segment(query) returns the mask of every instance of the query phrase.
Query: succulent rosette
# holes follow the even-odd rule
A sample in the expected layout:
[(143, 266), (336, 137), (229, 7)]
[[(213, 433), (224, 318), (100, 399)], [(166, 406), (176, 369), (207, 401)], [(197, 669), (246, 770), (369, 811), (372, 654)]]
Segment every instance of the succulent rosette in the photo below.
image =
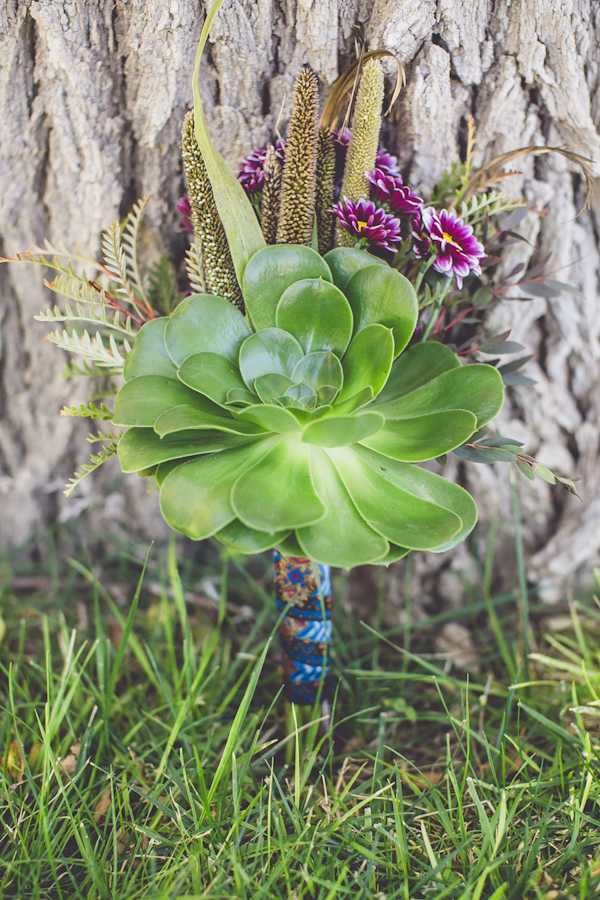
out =
[(277, 547), (288, 553), (343, 567), (371, 563), (389, 563), (413, 549), (443, 551), (463, 540), (476, 523), (476, 506), (466, 490), (416, 465), (458, 447), (499, 411), (504, 396), (500, 374), (487, 364), (462, 365), (451, 349), (434, 342), (419, 343), (406, 350), (417, 321), (417, 301), (411, 284), (401, 274), (363, 251), (339, 247), (323, 257), (304, 245), (275, 245), (259, 251), (248, 262), (241, 282), (247, 316), (221, 297), (196, 293), (182, 302), (170, 317), (151, 320), (141, 329), (124, 369), (125, 383), (116, 397), (114, 424), (128, 429), (120, 439), (118, 451), (123, 471), (157, 475), (162, 513), (172, 527), (198, 541), (213, 536), (239, 550), (250, 553)]

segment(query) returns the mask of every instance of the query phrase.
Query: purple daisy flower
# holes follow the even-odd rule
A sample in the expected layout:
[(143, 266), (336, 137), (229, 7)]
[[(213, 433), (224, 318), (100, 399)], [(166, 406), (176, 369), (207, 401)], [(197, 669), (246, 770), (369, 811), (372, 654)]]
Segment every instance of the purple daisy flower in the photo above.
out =
[(445, 209), (438, 212), (433, 207), (427, 207), (422, 210), (421, 217), (420, 241), (424, 243), (428, 239), (430, 243), (430, 249), (438, 250), (433, 267), (437, 272), (450, 276), (455, 275), (458, 288), (462, 288), (462, 279), (470, 274), (481, 275), (480, 260), (487, 257), (483, 246), (474, 236), (472, 227), (464, 224), (456, 215), (454, 211)]
[(182, 197), (176, 207), (176, 208), (182, 218), (181, 231), (189, 233), (194, 233), (194, 229), (192, 225), (191, 218), (192, 212), (188, 197)]
[(369, 200), (361, 200), (356, 203), (345, 197), (329, 211), (339, 218), (342, 227), (355, 236), (358, 241), (366, 245), (376, 246), (395, 253), (397, 243), (401, 240), (399, 220)]
[[(266, 154), (266, 147), (252, 151), (250, 155), (244, 158), (238, 172), (238, 179), (243, 186), (248, 196), (251, 197), (262, 190), (262, 186), (264, 178), (263, 168)], [(283, 162), (284, 158), (284, 144), (278, 139), (275, 145), (277, 157)]]
[(400, 176), (400, 170), (398, 166), (398, 162), (397, 157), (392, 156), (385, 147), (381, 147), (377, 153), (375, 167), (377, 169), (382, 170), (392, 175)]
[(371, 192), (373, 199), (387, 204), (391, 211), (401, 215), (414, 215), (420, 212), (423, 205), (422, 199), (407, 186), (403, 184), (401, 176), (394, 176), (381, 169), (376, 169), (371, 173), (366, 173), (367, 178), (373, 187)]

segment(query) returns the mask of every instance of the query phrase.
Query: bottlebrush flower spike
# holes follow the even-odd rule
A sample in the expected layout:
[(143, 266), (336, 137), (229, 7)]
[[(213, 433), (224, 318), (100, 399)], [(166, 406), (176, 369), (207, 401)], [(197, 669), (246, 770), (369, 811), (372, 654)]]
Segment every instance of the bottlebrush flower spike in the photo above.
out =
[(182, 158), (187, 183), (192, 223), (195, 235), (200, 244), (205, 282), (208, 290), (225, 298), (239, 308), (243, 310), (243, 301), (226, 235), (215, 204), (212, 188), (200, 149), (197, 142), (194, 129), (194, 114), (191, 110), (185, 117), (182, 133)]
[(275, 148), (271, 145), (267, 148), (264, 161), (261, 209), (261, 226), (265, 240), (268, 245), (275, 244), (277, 232), (281, 200), (282, 174), (282, 165)]
[[(369, 183), (365, 174), (375, 168), (381, 124), (381, 117), (384, 94), (384, 79), (382, 66), (379, 59), (372, 58), (365, 63), (359, 84), (352, 121), (341, 192), (342, 196), (354, 202), (369, 198)], [(336, 233), (337, 243), (342, 246), (351, 246), (354, 242), (351, 234), (338, 226)]]
[(335, 151), (333, 135), (330, 131), (321, 129), (318, 135), (315, 208), (317, 225), (318, 247), (321, 256), (333, 248), (335, 220), (331, 212), (334, 199)]
[(315, 207), (318, 120), (318, 83), (316, 75), (308, 66), (303, 66), (295, 82), (292, 110), (287, 138), (282, 182), (281, 205), (277, 237), (277, 244), (304, 244), (308, 246), (311, 242)]

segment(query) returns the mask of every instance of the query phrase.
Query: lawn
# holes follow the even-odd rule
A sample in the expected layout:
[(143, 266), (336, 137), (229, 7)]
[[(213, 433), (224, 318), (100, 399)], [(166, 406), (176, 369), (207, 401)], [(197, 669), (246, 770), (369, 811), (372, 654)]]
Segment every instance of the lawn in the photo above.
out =
[[(484, 565), (482, 591), (466, 590), (463, 610), (395, 628), (383, 627), (382, 602), (374, 603), (373, 618), (364, 623), (342, 612), (345, 573), (334, 579), (335, 642), (331, 712), (291, 707), (280, 694), (275, 607), (270, 594), (270, 555), (250, 560), (209, 545), (199, 560), (182, 559), (178, 569), (173, 545), (151, 550), (147, 561), (123, 553), (88, 563), (83, 556), (48, 568), (2, 562), (2, 615), (7, 628), (0, 655), (1, 820), (0, 897), (37, 898), (229, 898), (343, 898), (391, 900), (594, 897), (600, 892), (600, 610), (592, 598), (547, 609), (520, 588), (496, 597), (489, 592), (492, 548)], [(468, 675), (431, 651), (433, 635), (452, 617), (470, 629), (479, 656), (477, 670)]]

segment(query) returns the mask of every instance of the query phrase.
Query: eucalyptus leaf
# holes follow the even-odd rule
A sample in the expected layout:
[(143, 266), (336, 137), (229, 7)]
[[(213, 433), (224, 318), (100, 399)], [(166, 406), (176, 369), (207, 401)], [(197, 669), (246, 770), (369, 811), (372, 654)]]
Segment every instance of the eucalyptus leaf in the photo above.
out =
[(409, 281), (397, 271), (386, 266), (371, 265), (357, 271), (348, 281), (344, 290), (354, 316), (354, 335), (370, 324), (380, 324), (392, 329), (394, 340), (395, 352), (397, 356), (405, 348), (413, 333), (417, 322), (418, 306), (416, 295), (413, 287)]
[(267, 247), (254, 255), (245, 269), (242, 285), (242, 291), (247, 312), (256, 330), (264, 329), (276, 326), (276, 309), (280, 299), (286, 289), (296, 282), (305, 279), (313, 279), (320, 278), (331, 283), (332, 277), (327, 264), (319, 254), (310, 248), (301, 245), (281, 244)]
[(332, 351), (341, 357), (349, 344), (353, 329), (353, 315), (349, 304), (343, 293), (331, 283), (320, 278), (300, 280), (289, 286), (281, 296), (276, 309), (276, 325), (296, 336), (306, 355), (316, 351)]
[(266, 456), (246, 470), (235, 483), (232, 492), (232, 502), (235, 512), (243, 523), (258, 530), (273, 531), (299, 528), (313, 524), (325, 516), (326, 510), (315, 492), (310, 473), (310, 448), (291, 434), (282, 439)]
[(186, 405), (206, 414), (217, 415), (221, 412), (220, 408), (207, 398), (194, 391), (177, 380), (159, 375), (140, 375), (125, 383), (115, 398), (115, 412), (112, 424), (119, 426), (130, 426), (153, 427), (156, 420), (160, 415), (175, 406)]
[(232, 486), (249, 464), (254, 463), (269, 452), (279, 439), (269, 437), (241, 447), (203, 456), (177, 467), (164, 479), (160, 494), (161, 511), (167, 522), (176, 530), (195, 540), (201, 540), (214, 534), (236, 518), (230, 500)]
[(384, 557), (389, 551), (388, 541), (373, 530), (359, 514), (330, 459), (324, 451), (314, 446), (311, 451), (311, 473), (316, 492), (322, 501), (327, 511), (325, 517), (315, 524), (296, 531), (298, 541), (306, 556), (316, 560), (345, 568), (368, 564)]
[(177, 366), (181, 366), (185, 359), (200, 352), (209, 352), (218, 353), (236, 364), (241, 343), (253, 333), (246, 319), (232, 304), (222, 298), (206, 294), (197, 294), (189, 297), (178, 305), (170, 317), (165, 332), (165, 344), (168, 354)]
[(137, 334), (131, 352), (125, 362), (123, 369), (123, 375), (125, 382), (141, 375), (162, 375), (175, 379), (177, 375), (177, 368), (167, 353), (164, 342), (164, 335), (168, 318), (162, 317), (146, 322)]

